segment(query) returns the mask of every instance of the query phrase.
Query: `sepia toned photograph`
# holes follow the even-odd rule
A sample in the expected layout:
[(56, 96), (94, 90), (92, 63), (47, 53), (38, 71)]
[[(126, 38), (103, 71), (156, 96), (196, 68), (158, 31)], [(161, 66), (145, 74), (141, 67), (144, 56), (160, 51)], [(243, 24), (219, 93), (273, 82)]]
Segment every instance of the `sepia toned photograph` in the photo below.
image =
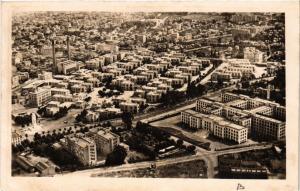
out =
[(72, 173), (106, 177), (189, 178), (227, 178), (284, 179), (286, 174), (285, 121), (286, 117), (285, 98), (285, 25), (283, 13), (197, 13), (176, 12), (172, 13), (156, 12), (152, 13), (86, 12), (36, 12), (14, 15), (12, 23), (12, 65), (12, 176), (63, 176)]
[[(2, 103), (8, 103), (2, 110), (10, 117), (5, 119), (10, 127), (4, 131), (8, 138), (2, 146), (10, 156), (4, 166), (9, 170), (4, 173), (12, 179), (27, 178), (31, 183), (48, 178), (55, 180), (67, 180), (79, 184), (81, 178), (93, 181), (105, 179), (107, 184), (126, 178), (136, 184), (141, 180), (150, 181), (198, 181), (197, 185), (206, 180), (234, 182), (230, 190), (249, 190), (248, 185), (255, 187), (255, 181), (280, 182), (292, 191), (295, 187), (285, 182), (298, 172), (291, 173), (293, 166), (298, 168), (298, 111), (299, 93), (291, 93), (299, 90), (299, 60), (292, 60), (291, 51), (299, 55), (299, 42), (295, 49), (287, 48), (291, 45), (287, 33), (291, 30), (288, 18), (292, 16), (285, 10), (234, 11), (194, 10), (139, 9), (119, 10), (106, 9), (92, 10), (69, 9), (61, 10), (22, 10), (18, 7), (11, 11), (7, 29), (9, 35), (6, 70), (1, 71), (4, 80), (8, 85), (2, 87)], [(40, 185), (29, 191), (41, 189)], [(290, 81), (293, 74), (295, 82)], [(55, 189), (51, 185), (47, 190)]]

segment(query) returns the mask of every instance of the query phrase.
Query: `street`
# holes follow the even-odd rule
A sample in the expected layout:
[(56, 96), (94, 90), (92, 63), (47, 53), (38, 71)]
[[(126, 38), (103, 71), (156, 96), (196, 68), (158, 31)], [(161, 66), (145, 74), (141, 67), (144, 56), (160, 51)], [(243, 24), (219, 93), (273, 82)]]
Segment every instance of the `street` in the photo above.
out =
[(68, 173), (62, 174), (58, 174), (55, 176), (97, 176), (97, 174), (104, 173), (120, 171), (126, 171), (138, 169), (147, 168), (151, 166), (151, 164), (155, 163), (157, 167), (167, 165), (181, 163), (196, 160), (201, 160), (201, 159), (205, 161), (208, 168), (207, 171), (208, 178), (213, 178), (215, 174), (215, 169), (218, 165), (217, 161), (217, 157), (221, 155), (236, 153), (242, 152), (259, 149), (264, 149), (269, 148), (273, 145), (271, 144), (264, 144), (260, 145), (254, 145), (254, 146), (238, 148), (221, 151), (210, 151), (202, 150), (202, 152), (198, 152), (194, 155), (174, 158), (165, 159), (154, 161), (150, 161), (128, 164), (124, 164), (119, 166), (99, 168), (85, 170)]

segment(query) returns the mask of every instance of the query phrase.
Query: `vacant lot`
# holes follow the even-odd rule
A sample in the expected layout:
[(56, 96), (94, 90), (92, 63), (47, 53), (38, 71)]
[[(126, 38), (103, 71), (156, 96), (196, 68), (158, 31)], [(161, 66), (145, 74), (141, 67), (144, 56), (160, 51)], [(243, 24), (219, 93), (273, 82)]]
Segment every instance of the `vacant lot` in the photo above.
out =
[(139, 169), (128, 171), (129, 170), (123, 171), (119, 171), (102, 174), (97, 175), (103, 177), (131, 177), (138, 178), (145, 177), (150, 178), (148, 177), (159, 178), (207, 178), (206, 172), (207, 168), (204, 161), (202, 160), (195, 160), (197, 161), (192, 161), (176, 164), (175, 164), (160, 166), (156, 168), (147, 168)]
[(42, 120), (41, 121), (40, 123), (43, 129), (43, 131), (52, 131), (52, 130), (66, 127), (71, 126), (73, 125), (75, 121), (75, 117), (81, 112), (81, 109), (72, 109), (70, 110), (69, 110), (67, 115), (59, 119), (54, 120), (50, 118), (46, 118)]

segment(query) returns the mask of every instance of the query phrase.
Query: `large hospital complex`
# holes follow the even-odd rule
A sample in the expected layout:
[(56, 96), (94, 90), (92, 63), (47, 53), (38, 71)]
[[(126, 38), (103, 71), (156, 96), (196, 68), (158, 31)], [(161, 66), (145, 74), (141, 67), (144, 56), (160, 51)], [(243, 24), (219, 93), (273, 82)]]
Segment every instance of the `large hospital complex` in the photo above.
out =
[(206, 98), (201, 98), (197, 100), (195, 111), (191, 109), (181, 112), (181, 121), (189, 127), (195, 129), (205, 129), (213, 135), (223, 139), (231, 140), (240, 144), (247, 141), (248, 137), (257, 137), (272, 140), (281, 140), (285, 139), (285, 121), (286, 109), (278, 104), (267, 100), (256, 98), (251, 98), (247, 96), (234, 94), (226, 92), (221, 94), (221, 100), (220, 102)]

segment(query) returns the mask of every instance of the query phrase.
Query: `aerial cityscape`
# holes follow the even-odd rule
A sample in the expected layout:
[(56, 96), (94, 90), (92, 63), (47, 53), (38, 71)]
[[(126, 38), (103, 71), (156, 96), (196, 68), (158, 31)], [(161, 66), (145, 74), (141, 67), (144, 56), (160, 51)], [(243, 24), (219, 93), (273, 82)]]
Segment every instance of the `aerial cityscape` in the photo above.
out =
[(11, 93), (12, 111), (11, 116), (12, 176), (43, 177), (77, 176), (98, 177), (166, 178), (267, 179), (286, 179), (286, 129), (285, 36), (285, 13), (256, 12), (252, 13), (142, 12), (50, 12), (30, 12), (14, 13), (12, 21), (12, 66)]

